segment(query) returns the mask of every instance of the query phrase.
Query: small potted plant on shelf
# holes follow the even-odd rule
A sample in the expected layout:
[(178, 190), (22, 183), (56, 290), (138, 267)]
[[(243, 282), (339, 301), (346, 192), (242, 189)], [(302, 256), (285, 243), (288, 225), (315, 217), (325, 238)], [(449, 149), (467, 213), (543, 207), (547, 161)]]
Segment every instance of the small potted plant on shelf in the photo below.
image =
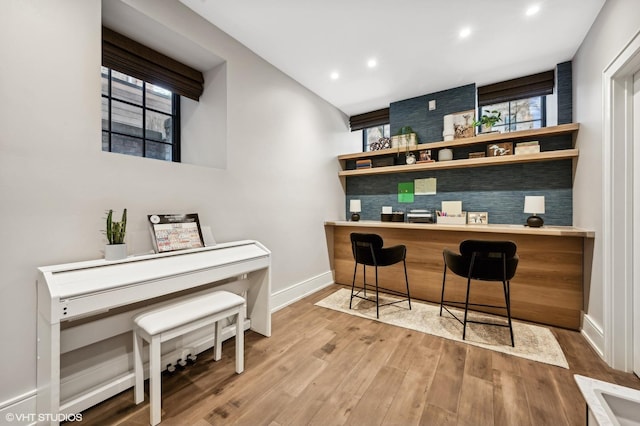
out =
[(417, 145), (417, 135), (410, 126), (404, 126), (399, 129), (396, 135), (391, 137), (392, 148), (407, 147), (411, 145)]
[(124, 241), (126, 232), (127, 215), (127, 211), (126, 207), (123, 211), (121, 221), (113, 221), (113, 210), (109, 210), (107, 214), (105, 235), (106, 235), (108, 243), (105, 247), (105, 260), (115, 260), (127, 258), (127, 247)]
[(474, 120), (472, 124), (474, 127), (481, 126), (481, 133), (485, 133), (492, 132), (492, 129), (495, 124), (501, 121), (501, 112), (496, 110), (487, 111), (481, 116), (480, 120)]

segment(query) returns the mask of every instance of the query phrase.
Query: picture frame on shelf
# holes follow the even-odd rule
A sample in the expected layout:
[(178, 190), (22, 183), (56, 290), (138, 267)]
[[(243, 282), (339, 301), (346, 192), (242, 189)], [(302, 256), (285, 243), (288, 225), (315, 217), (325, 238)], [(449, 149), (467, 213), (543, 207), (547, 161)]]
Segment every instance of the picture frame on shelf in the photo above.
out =
[(500, 143), (490, 143), (487, 147), (487, 157), (496, 157), (508, 155), (513, 155), (513, 142), (502, 142)]
[(488, 224), (488, 212), (468, 212), (467, 215), (467, 224), (472, 225), (483, 225)]
[(454, 139), (457, 139), (473, 137), (475, 136), (475, 129), (473, 125), (475, 118), (475, 110), (469, 110), (451, 114), (453, 117), (454, 135)]

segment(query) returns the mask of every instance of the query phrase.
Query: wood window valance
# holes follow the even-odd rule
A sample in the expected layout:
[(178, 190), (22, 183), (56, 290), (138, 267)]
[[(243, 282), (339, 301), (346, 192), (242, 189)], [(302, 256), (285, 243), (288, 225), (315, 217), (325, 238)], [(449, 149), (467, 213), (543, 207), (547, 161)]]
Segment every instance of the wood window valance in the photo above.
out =
[(553, 93), (555, 77), (554, 70), (550, 70), (545, 72), (484, 86), (478, 88), (478, 105), (481, 106), (538, 96), (548, 95)]
[(378, 110), (349, 117), (351, 131), (359, 130), (371, 127), (387, 124), (389, 123), (389, 108), (386, 108)]
[(102, 65), (167, 89), (177, 94), (197, 101), (203, 92), (204, 79), (201, 72), (171, 58), (110, 29), (102, 26)]

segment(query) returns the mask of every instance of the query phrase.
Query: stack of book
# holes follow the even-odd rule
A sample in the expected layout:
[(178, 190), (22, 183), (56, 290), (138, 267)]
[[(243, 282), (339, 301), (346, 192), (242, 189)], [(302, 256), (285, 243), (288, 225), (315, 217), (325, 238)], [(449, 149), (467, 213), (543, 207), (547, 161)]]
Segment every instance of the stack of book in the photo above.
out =
[(359, 160), (356, 160), (356, 169), (372, 168), (372, 163), (371, 159), (363, 159)]
[(485, 157), (485, 152), (470, 152), (468, 156), (468, 158), (472, 159), (473, 158), (481, 158)]
[(540, 153), (540, 147), (538, 141), (529, 141), (527, 142), (521, 142), (516, 144), (515, 149), (515, 155), (527, 154)]

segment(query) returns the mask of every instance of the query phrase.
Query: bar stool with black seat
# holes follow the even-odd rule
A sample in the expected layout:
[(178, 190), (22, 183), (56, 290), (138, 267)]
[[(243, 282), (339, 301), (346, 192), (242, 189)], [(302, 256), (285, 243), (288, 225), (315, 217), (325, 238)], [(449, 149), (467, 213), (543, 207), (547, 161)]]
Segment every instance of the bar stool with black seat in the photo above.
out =
[[(369, 300), (366, 295), (367, 288), (375, 289), (376, 313), (376, 317), (379, 318), (379, 307), (408, 301), (409, 309), (411, 309), (411, 303), (408, 279), (406, 265), (406, 245), (398, 245), (390, 247), (383, 247), (383, 238), (376, 234), (351, 233), (352, 250), (355, 261), (354, 274), (352, 283), (351, 296), (349, 308), (352, 309), (352, 303), (354, 298)], [(378, 278), (378, 267), (390, 266), (400, 262), (403, 262), (406, 288), (406, 293), (391, 289), (379, 287)], [(404, 297), (403, 299), (383, 304), (379, 304), (379, 292)], [(375, 285), (367, 284), (366, 277), (366, 266), (373, 266), (375, 269)], [(357, 293), (355, 284), (358, 264), (363, 264), (363, 283), (362, 287), (357, 287)]]
[[(510, 295), (510, 281), (515, 274), (519, 259), (516, 253), (517, 247), (513, 241), (499, 241), (465, 240), (460, 243), (459, 249), (460, 253), (455, 253), (446, 248), (443, 250), (444, 268), (440, 308), (441, 317), (443, 308), (463, 325), (463, 340), (465, 339), (467, 323), (475, 323), (500, 326), (509, 328), (511, 339), (511, 345), (514, 346), (514, 338), (511, 318)], [(502, 282), (505, 306), (473, 303), (469, 303), (471, 284), (472, 280)], [(462, 301), (444, 300), (447, 269), (459, 276), (467, 278), (466, 299)], [(476, 306), (492, 308), (505, 309), (507, 314), (507, 323), (493, 323), (471, 320), (468, 317), (469, 306)], [(464, 305), (464, 319), (462, 320), (447, 308), (446, 304), (457, 307)]]

